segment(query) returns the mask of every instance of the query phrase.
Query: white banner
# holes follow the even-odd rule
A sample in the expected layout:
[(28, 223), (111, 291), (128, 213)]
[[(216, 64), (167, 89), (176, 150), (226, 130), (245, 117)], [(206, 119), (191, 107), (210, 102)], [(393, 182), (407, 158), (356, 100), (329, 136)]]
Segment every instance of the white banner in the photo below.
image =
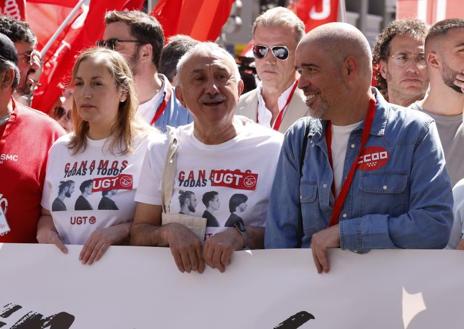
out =
[(101, 261), (91, 266), (82, 266), (78, 260), (80, 246), (71, 246), (69, 255), (63, 255), (54, 246), (2, 244), (0, 250), (0, 329), (31, 329), (71, 329), (213, 328), (228, 329), (293, 328), (420, 329), (462, 328), (464, 323), (464, 252), (445, 250), (414, 251), (396, 250), (375, 251), (362, 255), (336, 250), (331, 251), (331, 273), (317, 274), (309, 250), (272, 250), (235, 253), (232, 263), (224, 274), (207, 267), (204, 274), (178, 272), (169, 250), (164, 248), (111, 247)]

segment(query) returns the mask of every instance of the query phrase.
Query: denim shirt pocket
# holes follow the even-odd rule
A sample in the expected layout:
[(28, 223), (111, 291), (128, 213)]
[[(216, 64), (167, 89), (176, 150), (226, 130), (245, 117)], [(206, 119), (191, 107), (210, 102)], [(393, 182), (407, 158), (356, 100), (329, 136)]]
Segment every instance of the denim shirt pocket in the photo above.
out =
[(360, 212), (364, 214), (368, 213), (391, 214), (389, 215), (397, 216), (407, 211), (409, 200), (409, 189), (407, 189), (409, 177), (406, 172), (383, 172), (381, 173), (364, 173), (360, 178), (359, 189), (360, 191), (359, 196), (361, 199), (359, 204), (362, 208)]
[(319, 206), (318, 193), (318, 187), (317, 183), (309, 182), (301, 182), (300, 187), (300, 197), (301, 209), (303, 221), (303, 229), (306, 236), (311, 237), (315, 233), (326, 226)]

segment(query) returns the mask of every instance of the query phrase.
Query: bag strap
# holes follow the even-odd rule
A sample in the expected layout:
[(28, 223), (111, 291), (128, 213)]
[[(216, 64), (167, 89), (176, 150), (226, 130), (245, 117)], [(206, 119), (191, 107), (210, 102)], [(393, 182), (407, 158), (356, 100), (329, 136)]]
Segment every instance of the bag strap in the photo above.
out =
[[(307, 147), (308, 139), (310, 128), (310, 124), (309, 124), (305, 127), (305, 131), (303, 139), (302, 148), (300, 154), (299, 172), (301, 180), (301, 178), (303, 174), (303, 166)], [(303, 225), (301, 201), (300, 204), (300, 212), (298, 217), (297, 234), (297, 248), (301, 248), (302, 244), (302, 239), (304, 235), (303, 229)]]
[(164, 213), (170, 212), (170, 205), (174, 188), (174, 183), (177, 165), (177, 159), (178, 139), (175, 128), (169, 127), (168, 125), (166, 134), (168, 138), (168, 150), (165, 163), (163, 175), (162, 186), (162, 209)]

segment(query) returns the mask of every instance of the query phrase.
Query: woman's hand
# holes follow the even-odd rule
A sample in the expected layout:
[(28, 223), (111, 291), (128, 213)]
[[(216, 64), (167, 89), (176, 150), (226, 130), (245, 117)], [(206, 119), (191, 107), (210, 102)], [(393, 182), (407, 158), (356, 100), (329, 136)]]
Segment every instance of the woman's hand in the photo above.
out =
[(43, 228), (37, 231), (37, 239), (39, 243), (50, 244), (54, 244), (59, 250), (65, 254), (67, 254), (68, 250), (60, 238), (56, 230), (47, 228)]
[(79, 256), (80, 263), (90, 265), (99, 260), (100, 260), (111, 244), (118, 244), (128, 240), (130, 227), (130, 223), (125, 223), (112, 226), (105, 228), (95, 230), (90, 236), (84, 245)]
[(57, 232), (52, 219), (50, 212), (46, 209), (42, 208), (41, 213), (41, 217), (39, 218), (36, 238), (39, 243), (49, 244), (53, 244), (57, 246), (59, 250), (66, 254), (67, 254), (68, 250), (62, 241)]

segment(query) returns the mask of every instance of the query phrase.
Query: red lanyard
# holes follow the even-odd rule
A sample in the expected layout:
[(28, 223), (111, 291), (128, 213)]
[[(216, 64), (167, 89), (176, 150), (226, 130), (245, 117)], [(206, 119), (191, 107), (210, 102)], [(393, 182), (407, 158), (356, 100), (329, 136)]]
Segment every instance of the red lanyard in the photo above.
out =
[[(356, 172), (358, 167), (358, 159), (363, 153), (368, 140), (375, 115), (375, 109), (376, 103), (374, 99), (371, 99), (369, 103), (369, 108), (364, 121), (364, 127), (362, 132), (361, 143), (358, 155), (353, 162), (348, 175), (344, 182), (340, 192), (335, 201), (334, 208), (329, 223), (329, 227), (338, 224), (340, 214), (349, 191)], [(326, 140), (330, 165), (333, 171), (333, 165), (331, 145), (332, 140), (331, 123), (329, 120), (326, 127)], [(332, 182), (332, 191), (335, 196), (335, 181)]]
[(161, 116), (164, 112), (165, 110), (171, 94), (168, 90), (164, 92), (166, 93), (165, 94), (163, 100), (159, 106), (158, 107), (151, 121), (150, 120), (150, 125), (153, 126)]
[[(283, 117), (284, 113), (289, 105), (290, 102), (292, 98), (298, 84), (298, 80), (296, 80), (287, 99), (285, 104), (281, 111), (280, 110), (278, 115), (273, 125), (272, 126), (273, 129), (277, 131), (279, 130)], [(256, 122), (259, 123), (258, 116), (258, 111), (256, 117)]]

